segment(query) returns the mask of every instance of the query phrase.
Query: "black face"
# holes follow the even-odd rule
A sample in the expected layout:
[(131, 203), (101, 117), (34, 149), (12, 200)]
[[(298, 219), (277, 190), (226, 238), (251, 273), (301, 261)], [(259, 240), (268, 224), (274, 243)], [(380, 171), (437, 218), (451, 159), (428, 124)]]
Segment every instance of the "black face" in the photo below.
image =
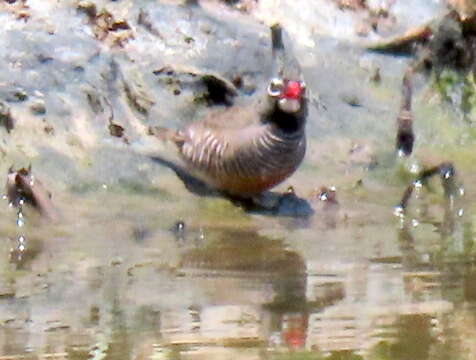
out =
[(294, 133), (303, 129), (307, 115), (307, 100), (305, 96), (305, 87), (304, 82), (284, 79), (272, 79), (268, 87), (268, 96), (275, 101), (274, 105), (270, 110), (266, 117), (266, 121), (272, 123), (286, 133)]
[(299, 81), (284, 79), (274, 78), (276, 79), (272, 79), (268, 87), (268, 95), (272, 97), (277, 99), (278, 105), (281, 111), (291, 114), (298, 113), (303, 109), (301, 109), (305, 93), (305, 84), (303, 81)]

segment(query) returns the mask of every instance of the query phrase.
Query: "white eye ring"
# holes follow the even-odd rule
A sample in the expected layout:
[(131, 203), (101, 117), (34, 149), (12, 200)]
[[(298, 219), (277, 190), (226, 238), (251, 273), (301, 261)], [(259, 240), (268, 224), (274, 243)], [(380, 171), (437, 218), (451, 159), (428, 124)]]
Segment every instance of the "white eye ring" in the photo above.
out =
[(277, 78), (273, 78), (270, 83), (267, 90), (269, 95), (272, 97), (277, 97), (281, 95), (282, 90), (284, 86), (284, 84), (282, 80)]

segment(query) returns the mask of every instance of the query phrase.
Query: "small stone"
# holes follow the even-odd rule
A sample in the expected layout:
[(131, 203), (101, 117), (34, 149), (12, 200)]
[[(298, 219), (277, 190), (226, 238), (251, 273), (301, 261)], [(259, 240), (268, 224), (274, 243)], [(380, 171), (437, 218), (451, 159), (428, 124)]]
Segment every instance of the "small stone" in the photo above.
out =
[(368, 36), (372, 29), (370, 25), (366, 22), (362, 22), (358, 24), (357, 24), (355, 28), (355, 34), (361, 37), (365, 37)]
[(124, 133), (124, 129), (122, 126), (112, 123), (110, 123), (109, 126), (109, 131), (111, 135), (111, 136), (118, 137), (122, 137)]
[(212, 30), (210, 25), (208, 24), (201, 24), (200, 26), (200, 30), (203, 31), (201, 32), (208, 35), (211, 34)]
[(0, 103), (0, 124), (4, 126), (9, 134), (14, 127), (14, 120), (12, 116), (11, 117), (10, 108), (5, 103), (1, 102)]
[(370, 76), (370, 81), (374, 83), (379, 83), (381, 82), (381, 78), (380, 69), (381, 68), (377, 67), (373, 69)]
[(353, 107), (358, 107), (362, 106), (361, 102), (357, 95), (351, 94), (343, 94), (341, 97), (342, 100), (349, 105)]
[(177, 241), (182, 242), (185, 240), (186, 232), (186, 225), (184, 221), (183, 220), (179, 220), (172, 226), (171, 230), (175, 237)]
[(44, 126), (44, 132), (49, 135), (54, 135), (55, 131), (53, 126), (48, 124)]
[(126, 20), (116, 20), (114, 21), (113, 21), (109, 28), (113, 31), (122, 30), (126, 30), (130, 29), (130, 27)]
[(46, 113), (46, 109), (45, 105), (44, 100), (40, 99), (36, 99), (30, 106), (30, 109), (33, 114), (38, 115), (43, 115)]
[(14, 288), (14, 284), (10, 282), (4, 281), (3, 280), (0, 284), (0, 298), (10, 298), (14, 297), (16, 293)]
[(242, 92), (249, 95), (253, 94), (256, 90), (256, 79), (250, 74), (242, 74), (241, 76), (239, 75), (233, 79), (233, 85), (237, 88), (241, 89)]
[(119, 265), (123, 263), (123, 259), (121, 257), (117, 257), (113, 259), (112, 259), (110, 263), (111, 266), (115, 266)]
[(97, 9), (95, 4), (90, 1), (79, 1), (77, 5), (77, 10), (86, 14), (87, 16), (91, 18), (95, 18), (97, 15)]
[(6, 101), (9, 102), (22, 102), (28, 99), (28, 96), (25, 90), (21, 89), (15, 89), (7, 96)]

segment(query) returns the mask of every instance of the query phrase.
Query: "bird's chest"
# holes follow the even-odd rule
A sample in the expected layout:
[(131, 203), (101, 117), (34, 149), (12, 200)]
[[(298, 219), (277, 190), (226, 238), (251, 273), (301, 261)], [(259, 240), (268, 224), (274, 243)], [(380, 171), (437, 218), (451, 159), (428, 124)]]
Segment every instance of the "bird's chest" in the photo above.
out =
[(280, 183), (293, 173), (301, 162), (305, 151), (305, 136), (283, 137), (264, 128), (245, 131), (237, 131), (233, 133), (216, 133), (209, 131), (205, 132), (200, 136), (193, 134), (191, 141), (185, 144), (182, 150), (182, 155), (188, 164), (190, 170), (213, 186), (226, 192), (239, 195), (260, 193)]

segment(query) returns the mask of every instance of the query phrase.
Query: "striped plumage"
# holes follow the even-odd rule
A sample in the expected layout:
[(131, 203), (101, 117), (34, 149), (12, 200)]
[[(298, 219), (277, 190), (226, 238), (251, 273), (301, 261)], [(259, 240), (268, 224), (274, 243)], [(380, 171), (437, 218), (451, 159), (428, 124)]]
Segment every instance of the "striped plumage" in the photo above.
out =
[[(180, 154), (185, 162), (188, 170), (194, 175), (204, 180), (213, 187), (231, 194), (244, 196), (256, 194), (266, 190), (283, 181), (294, 172), (304, 158), (306, 141), (303, 128), (293, 132), (287, 132), (272, 123), (262, 123), (256, 122), (242, 128), (237, 128), (227, 112), (221, 112), (220, 116), (208, 118), (203, 121), (194, 123), (178, 133), (179, 141), (176, 142), (179, 148)], [(250, 112), (243, 109), (235, 110), (234, 116), (244, 116), (243, 112)], [(225, 120), (221, 117), (226, 116), (228, 126), (217, 126), (216, 123)]]
[(241, 197), (251, 197), (267, 190), (283, 181), (295, 171), (302, 161), (305, 153), (306, 143), (304, 126), (307, 113), (307, 100), (304, 93), (305, 87), (300, 78), (300, 70), (295, 67), (289, 68), (283, 54), (282, 40), (280, 27), (272, 28), (274, 56), (279, 60), (273, 72), (279, 76), (270, 81), (267, 91), (248, 106), (235, 106), (213, 111), (200, 121), (194, 122), (179, 131), (166, 131), (165, 137), (175, 142), (188, 172), (212, 187), (228, 194)]

